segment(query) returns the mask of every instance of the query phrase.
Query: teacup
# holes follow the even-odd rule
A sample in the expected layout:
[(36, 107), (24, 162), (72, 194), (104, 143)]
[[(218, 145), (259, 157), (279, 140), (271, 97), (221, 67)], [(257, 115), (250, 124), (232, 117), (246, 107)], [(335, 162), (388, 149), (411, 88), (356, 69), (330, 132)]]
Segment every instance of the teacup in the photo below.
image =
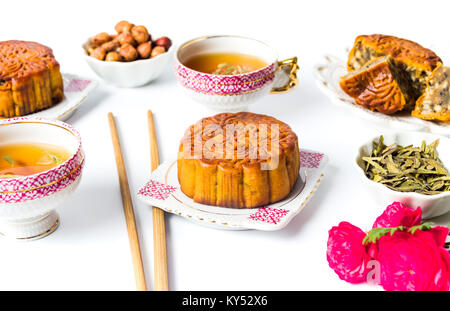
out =
[[(180, 46), (175, 53), (175, 74), (179, 83), (188, 94), (197, 101), (206, 105), (210, 108), (217, 111), (242, 111), (247, 109), (248, 105), (255, 102), (264, 95), (288, 92), (296, 87), (298, 83), (297, 72), (299, 68), (297, 62), (297, 57), (279, 61), (276, 51), (269, 45), (261, 41), (239, 36), (222, 35), (202, 37), (188, 41)], [(267, 65), (259, 70), (233, 75), (223, 75), (200, 72), (186, 66), (186, 61), (192, 57), (210, 53), (235, 53), (254, 56), (264, 61)]]
[(60, 121), (35, 118), (22, 117), (18, 118), (0, 120), (0, 140), (2, 144), (11, 143), (41, 143), (59, 146), (70, 152), (70, 156), (67, 160), (48, 170), (28, 176), (17, 176), (0, 180), (0, 235), (17, 240), (31, 240), (41, 238), (53, 232), (58, 227), (59, 218), (55, 208), (61, 205), (74, 191), (80, 182), (84, 161), (84, 154), (81, 147), (81, 138), (78, 132), (69, 125)]

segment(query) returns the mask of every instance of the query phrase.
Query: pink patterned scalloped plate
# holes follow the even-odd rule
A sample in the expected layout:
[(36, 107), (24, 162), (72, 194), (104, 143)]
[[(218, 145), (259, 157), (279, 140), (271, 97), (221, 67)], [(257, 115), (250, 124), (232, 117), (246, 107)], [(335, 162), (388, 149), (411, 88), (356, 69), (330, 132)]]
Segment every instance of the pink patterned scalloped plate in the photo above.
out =
[(64, 85), (64, 100), (52, 107), (32, 114), (27, 115), (27, 117), (38, 117), (55, 120), (59, 120), (63, 121), (67, 120), (84, 101), (91, 91), (95, 89), (98, 83), (97, 81), (80, 77), (72, 74), (62, 73)]
[(244, 230), (251, 229), (269, 231), (279, 230), (285, 227), (306, 205), (309, 200), (316, 192), (324, 176), (324, 171), (329, 158), (323, 153), (309, 150), (300, 150), (301, 158), (300, 177), (294, 189), (288, 197), (280, 202), (259, 208), (245, 209), (237, 209), (220, 207), (196, 203), (181, 191), (177, 176), (177, 166), (176, 161), (167, 161), (162, 164), (151, 174), (150, 179), (138, 192), (137, 197), (143, 202), (151, 206), (156, 206), (167, 212), (178, 215), (199, 224), (219, 229), (232, 230)]

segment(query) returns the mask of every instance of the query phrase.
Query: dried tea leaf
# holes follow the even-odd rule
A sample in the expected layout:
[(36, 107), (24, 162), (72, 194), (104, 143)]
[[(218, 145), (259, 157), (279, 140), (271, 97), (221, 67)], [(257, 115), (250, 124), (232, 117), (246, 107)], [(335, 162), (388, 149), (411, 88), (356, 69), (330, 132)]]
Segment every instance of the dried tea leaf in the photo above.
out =
[(383, 184), (393, 190), (403, 192), (416, 192), (429, 195), (450, 191), (450, 175), (442, 162), (438, 157), (437, 148), (439, 144), (439, 139), (428, 145), (423, 141), (420, 147), (408, 146), (401, 146), (394, 144), (387, 147), (384, 143), (384, 138), (381, 136), (378, 140), (372, 142), (373, 150), (371, 156), (361, 158), (366, 163), (365, 170), (366, 176), (372, 180)]

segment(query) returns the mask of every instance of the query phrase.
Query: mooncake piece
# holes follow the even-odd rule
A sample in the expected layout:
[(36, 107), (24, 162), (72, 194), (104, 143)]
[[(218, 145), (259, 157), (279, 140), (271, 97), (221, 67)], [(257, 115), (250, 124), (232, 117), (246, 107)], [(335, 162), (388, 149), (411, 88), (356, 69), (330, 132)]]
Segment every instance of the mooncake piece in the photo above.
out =
[(180, 144), (177, 163), (178, 169), (178, 179), (183, 193), (198, 203), (233, 208), (250, 208), (267, 205), (281, 200), (288, 196), (294, 187), (299, 176), (300, 158), (297, 136), (288, 125), (272, 117), (246, 112), (224, 113), (203, 119), (188, 128)]
[(340, 85), (343, 91), (353, 98), (357, 104), (369, 109), (378, 111), (385, 114), (390, 114), (407, 109), (412, 108), (414, 104), (414, 97), (405, 72), (397, 68), (390, 56), (382, 56), (371, 61), (359, 69), (351, 72), (340, 78)]
[(408, 73), (408, 79), (414, 91), (414, 96), (416, 100), (424, 91), (426, 87), (426, 81), (436, 67), (442, 60), (432, 51), (412, 41), (387, 35), (377, 34), (371, 35), (362, 35), (357, 37), (353, 47), (349, 54), (347, 65), (349, 71), (358, 70), (368, 62), (378, 57), (388, 55), (392, 56), (397, 66)]
[(412, 113), (413, 116), (423, 119), (440, 121), (450, 123), (450, 94), (449, 90), (450, 86), (450, 68), (440, 64), (433, 72), (429, 78), (427, 83), (427, 87), (421, 97), (417, 100), (415, 108)]
[(8, 117), (6, 118), (21, 116), (36, 112), (50, 107), (62, 101), (64, 96), (63, 91), (63, 81), (61, 76), (59, 63), (55, 60), (51, 49), (36, 42), (32, 42), (11, 40), (0, 42), (0, 117)]

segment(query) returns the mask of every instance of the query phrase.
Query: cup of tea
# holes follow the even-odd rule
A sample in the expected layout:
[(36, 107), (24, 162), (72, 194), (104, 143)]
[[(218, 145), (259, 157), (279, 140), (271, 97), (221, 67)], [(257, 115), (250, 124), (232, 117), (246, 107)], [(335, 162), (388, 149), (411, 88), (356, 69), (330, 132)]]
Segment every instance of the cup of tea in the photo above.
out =
[(298, 84), (297, 72), (299, 68), (296, 57), (284, 60), (279, 60), (276, 50), (266, 43), (255, 39), (245, 37), (228, 35), (202, 37), (190, 40), (179, 46), (175, 53), (175, 74), (179, 84), (193, 99), (216, 111), (242, 111), (247, 110), (248, 106), (267, 94), (277, 94), (292, 91)]

